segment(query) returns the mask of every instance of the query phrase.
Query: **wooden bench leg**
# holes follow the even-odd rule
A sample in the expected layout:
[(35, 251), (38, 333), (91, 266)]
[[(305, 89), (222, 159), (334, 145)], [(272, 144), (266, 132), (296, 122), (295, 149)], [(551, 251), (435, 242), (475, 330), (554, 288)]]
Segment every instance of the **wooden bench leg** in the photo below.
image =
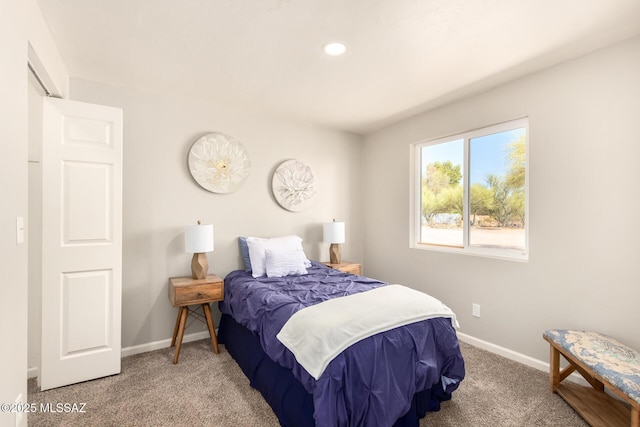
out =
[(560, 381), (560, 354), (558, 350), (552, 345), (550, 345), (550, 388), (551, 392), (556, 393), (556, 388)]
[(631, 411), (631, 427), (640, 427), (640, 408), (635, 408), (634, 406)]

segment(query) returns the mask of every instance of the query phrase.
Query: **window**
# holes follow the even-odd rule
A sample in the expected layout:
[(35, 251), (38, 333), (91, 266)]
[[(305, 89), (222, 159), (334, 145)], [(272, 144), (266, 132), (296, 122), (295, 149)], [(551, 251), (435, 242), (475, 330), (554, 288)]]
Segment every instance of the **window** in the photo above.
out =
[(528, 201), (527, 186), (528, 120), (525, 118), (415, 145), (413, 154), (412, 243), (413, 248), (451, 251), (497, 257), (524, 260), (528, 259), (528, 230), (527, 223)]

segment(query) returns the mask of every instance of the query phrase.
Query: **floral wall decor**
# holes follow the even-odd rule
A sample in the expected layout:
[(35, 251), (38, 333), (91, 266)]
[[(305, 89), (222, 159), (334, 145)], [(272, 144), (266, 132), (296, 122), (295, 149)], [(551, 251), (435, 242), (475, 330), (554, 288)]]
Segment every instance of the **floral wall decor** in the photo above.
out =
[(200, 138), (192, 145), (188, 157), (188, 164), (191, 174), (196, 182), (206, 190), (216, 193), (228, 193), (233, 192), (240, 188), (250, 174), (251, 164), (246, 148), (235, 138), (221, 133), (210, 133)]
[(304, 210), (310, 206), (316, 193), (315, 179), (311, 168), (298, 160), (288, 160), (279, 165), (274, 173), (272, 181), (272, 188), (273, 194), (277, 202), (285, 209), (295, 212)]

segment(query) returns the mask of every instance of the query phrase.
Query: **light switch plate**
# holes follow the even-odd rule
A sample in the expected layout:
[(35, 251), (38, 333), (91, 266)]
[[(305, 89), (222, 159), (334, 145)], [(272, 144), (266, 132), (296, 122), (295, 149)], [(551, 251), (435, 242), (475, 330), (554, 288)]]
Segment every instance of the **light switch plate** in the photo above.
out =
[(472, 306), (472, 315), (479, 318), (480, 316), (480, 305), (476, 303), (473, 303)]

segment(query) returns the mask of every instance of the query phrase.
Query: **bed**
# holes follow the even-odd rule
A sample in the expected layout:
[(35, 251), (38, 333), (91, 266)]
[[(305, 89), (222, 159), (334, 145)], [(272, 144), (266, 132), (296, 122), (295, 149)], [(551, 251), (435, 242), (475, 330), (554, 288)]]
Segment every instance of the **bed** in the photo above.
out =
[[(271, 252), (266, 243), (260, 253), (248, 258), (244, 249), (243, 257), (248, 268), (231, 272), (225, 278), (225, 299), (218, 304), (222, 314), (218, 337), (249, 379), (251, 385), (262, 393), (283, 426), (417, 426), (428, 411), (440, 410), (440, 403), (449, 399), (464, 377), (464, 363), (454, 328), (455, 316), (427, 318), (389, 329), (358, 340), (332, 356), (318, 372), (308, 365), (298, 352), (283, 343), (282, 334), (297, 316), (331, 303), (343, 303), (392, 289), (390, 285), (373, 279), (342, 272), (308, 260), (296, 248), (296, 267), (285, 266), (282, 274), (267, 274)], [(279, 254), (291, 258), (291, 250)], [(322, 324), (334, 317), (324, 315)], [(338, 327), (324, 327), (330, 333)]]

